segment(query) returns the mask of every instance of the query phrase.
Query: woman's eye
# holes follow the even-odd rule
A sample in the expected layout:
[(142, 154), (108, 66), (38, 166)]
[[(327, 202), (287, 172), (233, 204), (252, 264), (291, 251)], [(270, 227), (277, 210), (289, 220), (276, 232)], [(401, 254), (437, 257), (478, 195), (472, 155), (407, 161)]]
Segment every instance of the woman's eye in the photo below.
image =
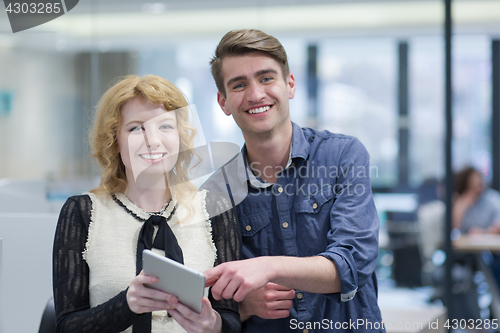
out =
[(131, 127), (130, 132), (141, 131), (145, 129), (141, 126), (136, 126), (132, 128)]
[(167, 124), (163, 124), (165, 125), (160, 126), (160, 129), (164, 130), (173, 129), (173, 126)]

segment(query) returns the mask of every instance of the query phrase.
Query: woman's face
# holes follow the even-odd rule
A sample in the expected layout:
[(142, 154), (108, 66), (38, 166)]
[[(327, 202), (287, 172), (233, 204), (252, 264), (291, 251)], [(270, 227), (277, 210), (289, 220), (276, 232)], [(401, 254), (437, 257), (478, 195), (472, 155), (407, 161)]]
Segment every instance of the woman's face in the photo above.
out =
[(473, 172), (469, 178), (468, 182), (468, 186), (467, 190), (474, 194), (478, 196), (483, 192), (484, 188), (484, 183), (483, 178), (481, 173), (477, 172)]
[[(137, 183), (141, 179), (150, 178), (150, 176), (156, 176), (164, 175), (173, 169), (177, 161), (180, 143), (177, 125), (176, 113), (172, 111), (167, 112), (162, 105), (157, 105), (143, 98), (137, 97), (126, 102), (123, 106), (121, 112), (121, 120), (117, 138), (121, 158), (126, 170), (127, 181), (131, 184), (132, 181)], [(137, 185), (141, 187), (153, 186), (149, 182), (145, 181), (146, 186)]]

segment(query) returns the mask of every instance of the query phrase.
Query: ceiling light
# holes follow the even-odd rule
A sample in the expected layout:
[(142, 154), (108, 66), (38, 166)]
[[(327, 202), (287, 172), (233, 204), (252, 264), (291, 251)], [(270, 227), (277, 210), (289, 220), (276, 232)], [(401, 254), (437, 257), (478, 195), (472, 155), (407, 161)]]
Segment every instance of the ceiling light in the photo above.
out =
[(147, 13), (159, 14), (165, 12), (167, 8), (166, 4), (162, 3), (144, 3), (142, 6), (142, 12)]

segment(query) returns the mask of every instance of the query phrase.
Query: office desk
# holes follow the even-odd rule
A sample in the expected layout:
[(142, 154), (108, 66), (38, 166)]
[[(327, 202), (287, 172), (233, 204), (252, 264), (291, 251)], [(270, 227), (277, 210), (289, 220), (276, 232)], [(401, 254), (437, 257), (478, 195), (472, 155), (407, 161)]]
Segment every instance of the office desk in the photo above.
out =
[(426, 287), (414, 289), (406, 288), (395, 288), (382, 282), (379, 287), (378, 302), (387, 333), (444, 333), (444, 324), (447, 318), (446, 308), (442, 306), (436, 306), (428, 303), (429, 297), (434, 294), (433, 288)]
[(453, 241), (453, 249), (458, 252), (474, 254), (480, 270), (482, 271), (489, 286), (492, 296), (492, 303), (491, 308), (493, 313), (493, 317), (500, 320), (500, 295), (498, 285), (490, 268), (485, 261), (482, 254), (487, 251), (494, 253), (500, 253), (500, 235), (494, 234), (480, 234), (476, 235), (461, 235), (458, 239)]
[(476, 253), (484, 251), (500, 252), (500, 235), (488, 234), (482, 234), (478, 235), (463, 235), (453, 242), (453, 247), (456, 252)]
[(444, 323), (446, 322), (447, 314), (445, 307), (439, 307), (415, 309), (398, 309), (381, 307), (381, 311), (386, 330), (387, 333), (445, 333)]

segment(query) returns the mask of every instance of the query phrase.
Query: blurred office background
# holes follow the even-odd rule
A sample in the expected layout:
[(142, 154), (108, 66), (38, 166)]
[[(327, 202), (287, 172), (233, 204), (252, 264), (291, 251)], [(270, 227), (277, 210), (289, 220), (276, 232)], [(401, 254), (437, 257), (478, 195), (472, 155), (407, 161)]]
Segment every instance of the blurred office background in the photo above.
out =
[[(22, 322), (32, 331), (37, 328), (45, 302), (51, 293), (51, 246), (58, 210), (67, 196), (88, 190), (98, 183), (98, 171), (89, 155), (87, 134), (99, 96), (119, 76), (130, 74), (157, 74), (174, 82), (197, 108), (206, 141), (225, 141), (243, 145), (243, 139), (232, 119), (222, 114), (216, 101), (216, 88), (209, 70), (209, 63), (218, 42), (225, 32), (239, 28), (257, 28), (274, 35), (282, 42), (288, 54), (291, 70), (297, 81), (297, 95), (291, 102), (291, 118), (298, 124), (357, 136), (367, 148), (371, 156), (373, 186), (382, 226), (380, 263), (378, 272), (381, 286), (418, 288), (432, 284), (427, 274), (444, 259), (434, 255), (441, 239), (426, 242), (432, 236), (422, 236), (417, 212), (421, 203), (438, 199), (436, 181), (444, 177), (444, 4), (438, 0), (349, 0), (253, 0), (242, 2), (227, 0), (85, 0), (62, 17), (35, 28), (12, 34), (6, 12), (0, 9), (0, 233), (2, 252), (0, 259), (0, 332), (10, 332)], [(492, 97), (500, 92), (492, 90), (492, 51), (500, 41), (500, 0), (454, 0), (453, 64), (454, 114), (453, 168), (472, 165), (481, 170), (488, 181), (493, 179), (493, 157), (491, 139)], [(35, 300), (23, 291), (34, 283), (37, 287)], [(412, 268), (397, 266), (397, 251)], [(434, 224), (428, 230), (442, 230)], [(487, 298), (482, 307), (487, 310)]]

